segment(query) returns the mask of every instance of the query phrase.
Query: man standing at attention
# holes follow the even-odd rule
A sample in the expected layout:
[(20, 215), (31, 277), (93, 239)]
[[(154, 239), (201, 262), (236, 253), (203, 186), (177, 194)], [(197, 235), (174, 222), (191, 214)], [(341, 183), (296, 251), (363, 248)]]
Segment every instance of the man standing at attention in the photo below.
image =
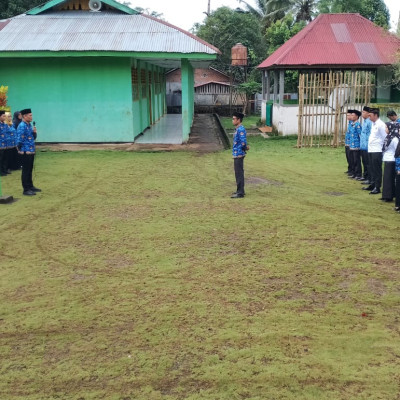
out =
[(372, 123), (370, 137), (369, 135), (368, 145), (369, 165), (370, 165), (372, 180), (370, 186), (362, 188), (365, 190), (371, 190), (370, 194), (379, 194), (382, 182), (382, 149), (384, 141), (386, 137), (386, 126), (384, 122), (379, 118), (379, 108), (370, 108), (370, 118)]
[(33, 186), (32, 175), (33, 167), (34, 163), (35, 151), (36, 127), (32, 127), (31, 123), (32, 121), (32, 113), (30, 109), (21, 110), (22, 120), (17, 129), (17, 146), (18, 152), (21, 156), (22, 164), (22, 176), (21, 176), (24, 195), (31, 196), (36, 195), (36, 192), (41, 192), (41, 190)]
[(7, 141), (8, 135), (8, 127), (6, 123), (5, 122), (6, 117), (5, 112), (4, 110), (0, 110), (0, 176), (5, 176), (8, 174), (7, 167), (7, 149), (8, 139)]
[(244, 117), (244, 114), (237, 112), (233, 113), (232, 122), (236, 129), (234, 134), (233, 141), (233, 146), (232, 153), (234, 161), (234, 168), (237, 187), (237, 191), (232, 194), (231, 198), (243, 198), (245, 194), (244, 189), (244, 158), (248, 149), (246, 135), (246, 131), (242, 124), (242, 121)]
[(360, 140), (360, 148), (361, 158), (363, 166), (363, 184), (370, 184), (370, 172), (368, 162), (368, 140), (370, 135), (372, 122), (369, 117), (370, 108), (364, 105), (362, 112), (362, 117), (364, 121), (362, 125), (362, 128)]
[(347, 113), (350, 113), (350, 122), (348, 130), (350, 132), (349, 151), (349, 156), (352, 168), (353, 174), (350, 178), (356, 179), (360, 180), (362, 174), (360, 152), (360, 146), (361, 126), (358, 120), (361, 115), (361, 112), (357, 110), (348, 110)]

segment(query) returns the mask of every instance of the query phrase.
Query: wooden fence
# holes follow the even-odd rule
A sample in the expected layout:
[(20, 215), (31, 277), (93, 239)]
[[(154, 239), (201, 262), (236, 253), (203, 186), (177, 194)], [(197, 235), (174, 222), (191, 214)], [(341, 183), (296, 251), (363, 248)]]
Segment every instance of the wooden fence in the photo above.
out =
[(375, 75), (369, 71), (345, 71), (335, 72), (331, 71), (323, 73), (312, 72), (299, 74), (299, 102), (298, 125), (298, 138), (297, 147), (328, 146), (336, 147), (344, 144), (344, 137), (347, 127), (346, 113), (348, 109), (357, 109), (361, 111), (363, 106), (370, 102), (375, 89), (374, 83)]

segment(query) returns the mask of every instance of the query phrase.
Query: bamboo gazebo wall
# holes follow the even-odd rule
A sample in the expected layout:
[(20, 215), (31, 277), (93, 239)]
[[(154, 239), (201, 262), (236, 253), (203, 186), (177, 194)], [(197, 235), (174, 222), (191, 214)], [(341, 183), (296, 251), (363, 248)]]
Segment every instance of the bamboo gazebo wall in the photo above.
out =
[(370, 102), (374, 87), (372, 82), (374, 75), (369, 71), (345, 71), (335, 72), (324, 72), (303, 73), (299, 74), (299, 103), (297, 147), (328, 146), (338, 147), (344, 143), (344, 137), (347, 127), (346, 113), (348, 109), (357, 109), (361, 111), (362, 107)]

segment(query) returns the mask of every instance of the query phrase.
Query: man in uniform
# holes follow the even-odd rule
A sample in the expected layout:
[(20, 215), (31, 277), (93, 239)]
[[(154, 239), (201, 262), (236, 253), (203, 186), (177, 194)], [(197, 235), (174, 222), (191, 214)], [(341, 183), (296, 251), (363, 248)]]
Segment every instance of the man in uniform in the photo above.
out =
[(363, 168), (363, 184), (370, 184), (370, 172), (368, 162), (368, 140), (370, 135), (372, 122), (371, 123), (369, 112), (371, 108), (364, 106), (362, 111), (362, 115), (363, 121), (361, 134), (360, 141), (360, 149), (361, 157)]
[(248, 149), (246, 136), (247, 134), (245, 129), (242, 124), (242, 121), (244, 117), (244, 114), (237, 112), (233, 113), (232, 122), (236, 129), (233, 139), (233, 143), (232, 154), (234, 161), (234, 168), (237, 187), (236, 192), (232, 194), (231, 198), (242, 198), (245, 196), (244, 185), (244, 158)]
[(8, 175), (7, 162), (7, 158), (8, 138), (8, 126), (5, 122), (6, 118), (5, 112), (4, 110), (0, 110), (0, 176), (4, 176)]
[(24, 195), (31, 196), (36, 195), (36, 192), (40, 192), (42, 191), (33, 185), (32, 176), (33, 167), (34, 163), (35, 151), (36, 127), (32, 127), (31, 123), (32, 121), (32, 114), (31, 109), (21, 109), (22, 120), (17, 129), (17, 148), (22, 160), (22, 173), (21, 177)]
[(386, 137), (386, 126), (384, 122), (379, 118), (379, 108), (370, 108), (370, 118), (372, 123), (370, 137), (369, 135), (368, 145), (369, 165), (371, 170), (371, 174), (372, 180), (370, 185), (362, 189), (365, 190), (370, 190), (370, 194), (377, 194), (381, 192), (380, 190), (382, 182), (382, 149), (384, 141)]
[(349, 177), (354, 179), (361, 180), (362, 171), (361, 169), (360, 146), (361, 126), (358, 120), (361, 115), (361, 111), (355, 110), (348, 110), (347, 113), (350, 113), (350, 122), (348, 130), (350, 135), (349, 146), (349, 156), (351, 165), (351, 169), (354, 173)]

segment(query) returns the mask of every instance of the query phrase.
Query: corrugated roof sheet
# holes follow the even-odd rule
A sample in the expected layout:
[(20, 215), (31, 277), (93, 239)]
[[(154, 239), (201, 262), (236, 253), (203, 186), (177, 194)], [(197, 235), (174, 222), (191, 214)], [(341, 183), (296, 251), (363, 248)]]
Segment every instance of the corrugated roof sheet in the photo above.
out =
[(110, 11), (104, 12), (74, 11), (62, 11), (60, 12), (48, 12), (37, 15), (21, 15), (10, 19), (0, 31), (0, 51), (107, 51), (130, 52), (160, 52), (218, 54), (219, 50), (192, 34), (158, 19), (144, 15), (128, 15)]
[(370, 21), (358, 14), (320, 14), (317, 18), (284, 44), (259, 65), (258, 68), (290, 67), (311, 66), (327, 67), (340, 66), (361, 66), (370, 67), (382, 65), (391, 65), (395, 60), (395, 55), (400, 49), (400, 39), (394, 35), (375, 25)]

